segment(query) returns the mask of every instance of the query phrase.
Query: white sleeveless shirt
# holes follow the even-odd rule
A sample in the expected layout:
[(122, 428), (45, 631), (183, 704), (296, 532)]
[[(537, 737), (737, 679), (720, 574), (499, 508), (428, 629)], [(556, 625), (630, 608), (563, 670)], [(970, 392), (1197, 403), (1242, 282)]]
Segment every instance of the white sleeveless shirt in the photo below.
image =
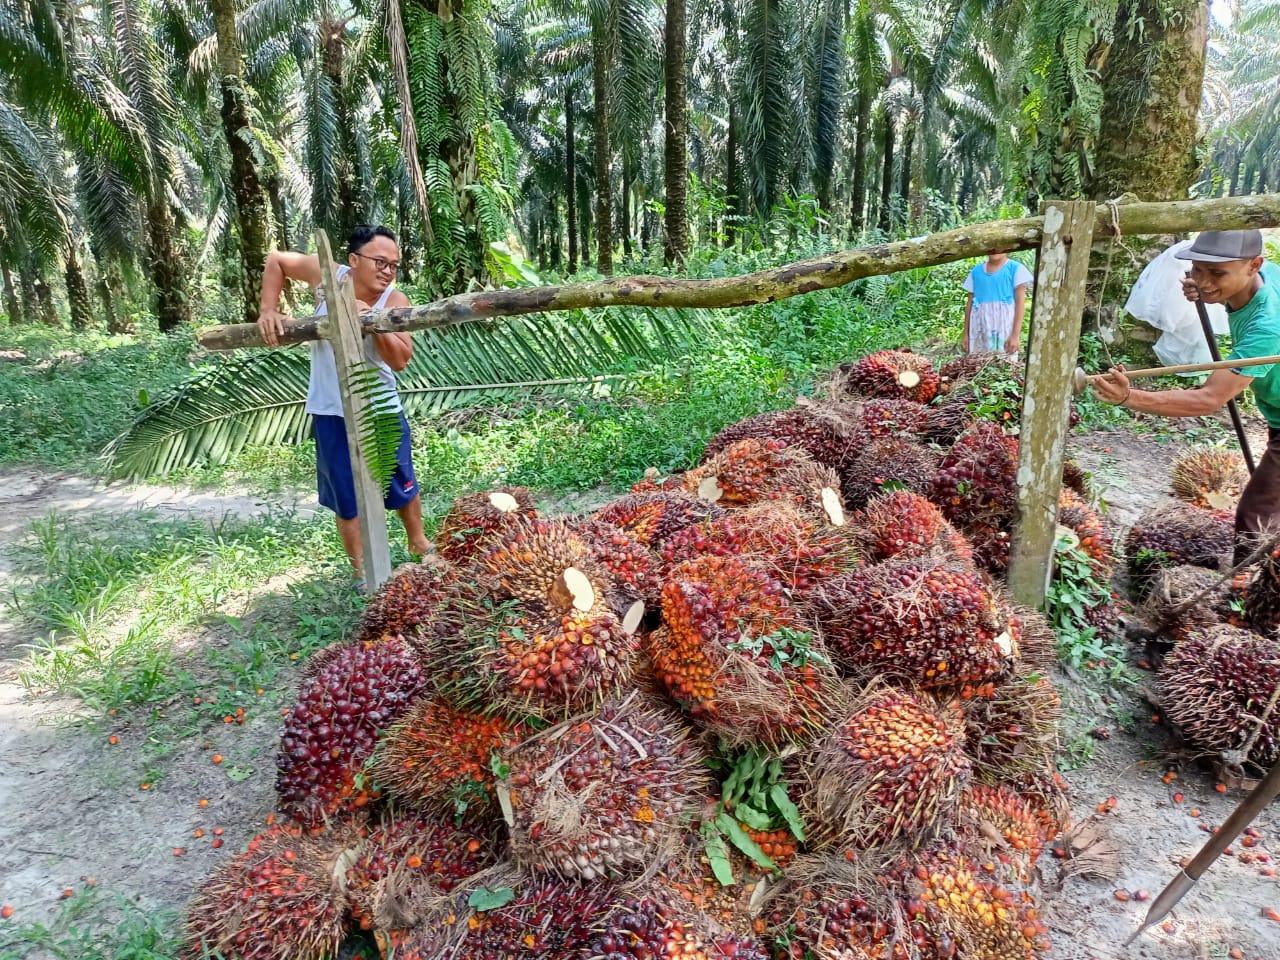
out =
[[(309, 386), (305, 410), (309, 414), (323, 416), (344, 416), (339, 390), (336, 360), (329, 340), (314, 340), (309, 343), (311, 359)], [(379, 357), (372, 335), (364, 338), (365, 359), (385, 386), (392, 410), (401, 410), (402, 406), (396, 388), (395, 372)], [(383, 307), (394, 286), (390, 284), (374, 305), (375, 310)], [(321, 295), (314, 313), (318, 316), (327, 315), (327, 305)], [(336, 276), (339, 281), (351, 269), (347, 266), (339, 266)]]

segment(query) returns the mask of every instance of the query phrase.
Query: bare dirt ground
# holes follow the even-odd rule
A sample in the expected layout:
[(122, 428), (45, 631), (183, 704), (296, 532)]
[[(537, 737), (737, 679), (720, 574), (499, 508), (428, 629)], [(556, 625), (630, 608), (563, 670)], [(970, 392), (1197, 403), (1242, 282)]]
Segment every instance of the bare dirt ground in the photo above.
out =
[[(81, 891), (90, 879), (102, 892), (126, 898), (148, 912), (179, 913), (202, 877), (255, 833), (273, 807), (273, 758), (279, 733), (278, 712), (250, 710), (248, 723), (171, 743), (166, 775), (150, 790), (139, 789), (138, 772), (126, 759), (144, 745), (125, 728), (117, 745), (107, 743), (112, 729), (101, 722), (73, 723), (79, 705), (26, 691), (15, 673), (30, 635), (0, 607), (0, 902), (16, 907), (12, 923), (47, 923), (58, 911), (63, 890)], [(1263, 839), (1251, 850), (1237, 844), (1175, 911), (1169, 930), (1155, 928), (1128, 949), (1120, 945), (1139, 925), (1149, 903), (1117, 900), (1115, 890), (1156, 894), (1208, 837), (1203, 828), (1221, 823), (1243, 795), (1239, 790), (1219, 794), (1213, 777), (1172, 741), (1139, 688), (1121, 685), (1110, 691), (1065, 670), (1056, 678), (1069, 711), (1063, 742), (1079, 765), (1067, 772), (1075, 818), (1092, 845), (1069, 865), (1045, 854), (1043, 912), (1054, 942), (1050, 960), (1145, 958), (1214, 960), (1239, 954), (1253, 960), (1280, 960), (1280, 924), (1261, 915), (1264, 907), (1280, 908), (1280, 880), (1262, 875), (1270, 864), (1244, 862), (1260, 854), (1280, 858), (1280, 817), (1273, 808), (1256, 823)], [(98, 490), (90, 480), (0, 473), (0, 599), (9, 598), (13, 585), (12, 549), (36, 519), (53, 511), (106, 513), (140, 510), (208, 518), (249, 515), (266, 507), (251, 497), (203, 495), (152, 487)], [(1130, 432), (1072, 438), (1072, 454), (1094, 474), (1115, 523), (1122, 528), (1166, 495), (1168, 468), (1179, 446)], [(268, 583), (253, 595), (231, 598), (227, 614), (263, 616), (281, 585)], [(563, 509), (585, 509), (608, 497), (605, 491), (590, 491), (556, 504)], [(23, 951), (0, 924), (0, 950)], [(24, 953), (33, 960), (53, 955), (38, 945)], [(1097, 739), (1087, 731), (1106, 725), (1111, 739)], [(1095, 813), (1096, 805), (1114, 796), (1111, 812)], [(214, 751), (227, 757), (220, 766), (209, 762)], [(1165, 785), (1161, 777), (1172, 768), (1178, 778)], [(1140, 673), (1143, 686), (1154, 688), (1154, 677)], [(219, 642), (213, 634), (192, 642)]]

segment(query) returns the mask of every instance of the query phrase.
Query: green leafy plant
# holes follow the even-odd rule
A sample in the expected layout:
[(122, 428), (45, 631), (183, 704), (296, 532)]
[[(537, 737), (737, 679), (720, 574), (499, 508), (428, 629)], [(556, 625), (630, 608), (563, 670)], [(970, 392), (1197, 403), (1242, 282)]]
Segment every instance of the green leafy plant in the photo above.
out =
[(715, 760), (712, 766), (725, 774), (716, 816), (702, 824), (701, 834), (705, 851), (715, 876), (723, 886), (735, 883), (729, 853), (730, 844), (765, 870), (778, 870), (778, 865), (751, 836), (748, 830), (767, 831), (785, 828), (798, 841), (804, 841), (805, 829), (800, 810), (790, 798), (781, 756), (760, 750), (747, 750), (735, 757)]

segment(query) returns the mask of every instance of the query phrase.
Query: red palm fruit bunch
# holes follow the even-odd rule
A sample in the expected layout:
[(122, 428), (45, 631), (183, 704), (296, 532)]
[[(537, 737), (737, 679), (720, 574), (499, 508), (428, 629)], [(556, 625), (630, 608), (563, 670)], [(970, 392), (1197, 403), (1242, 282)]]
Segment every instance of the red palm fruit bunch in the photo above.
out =
[(779, 440), (788, 445), (804, 449), (816, 462), (839, 470), (856, 453), (862, 442), (857, 405), (845, 403), (816, 404), (807, 400), (788, 409), (768, 412), (749, 417), (725, 428), (708, 441), (700, 462), (706, 463), (736, 442), (744, 439)]
[(925, 428), (928, 418), (929, 408), (909, 400), (885, 398), (867, 399), (861, 406), (861, 427), (866, 436), (877, 438), (904, 435), (914, 436), (920, 434)]
[(386, 635), (399, 635), (415, 643), (425, 634), (431, 617), (444, 593), (450, 570), (448, 565), (439, 561), (426, 560), (422, 563), (405, 564), (373, 594), (363, 612), (357, 636), (360, 640), (375, 640)]
[(1240, 453), (1216, 447), (1199, 447), (1186, 452), (1175, 461), (1171, 469), (1171, 487), (1177, 497), (1196, 506), (1213, 510), (1234, 510), (1243, 489), (1249, 480), (1248, 468)]
[(1031, 673), (1014, 675), (995, 684), (986, 696), (974, 697), (961, 701), (966, 731), (966, 751), (976, 770), (989, 780), (1007, 780), (1041, 771), (1052, 765), (1059, 745), (1058, 730), (1061, 717), (1061, 701), (1051, 681), (1046, 676)]
[(807, 598), (807, 609), (821, 626), (825, 642), (837, 666), (851, 672), (867, 671), (895, 677), (932, 689), (979, 683), (999, 675), (1017, 655), (1009, 626), (1009, 611), (976, 572), (962, 564), (935, 558), (904, 558), (864, 567), (831, 581)]
[(1266, 771), (1280, 759), (1280, 641), (1225, 624), (1194, 635), (1177, 645), (1164, 661), (1159, 672), (1160, 701), (1166, 718), (1196, 747), (1219, 755), (1226, 763), (1239, 766), (1249, 762)]
[(775, 502), (735, 512), (718, 520), (689, 526), (672, 536), (661, 548), (660, 557), (668, 569), (684, 562), (706, 556), (736, 556), (762, 566), (793, 590), (804, 590), (857, 565), (857, 556), (853, 540), (844, 528), (823, 523), (790, 504)]
[(426, 898), (448, 892), (473, 875), (495, 864), (504, 850), (500, 833), (490, 826), (472, 825), (461, 827), (444, 818), (419, 818), (388, 815), (370, 831), (345, 873), (344, 884), (353, 920), (363, 929), (402, 930), (413, 925), (418, 904)]
[(400, 638), (384, 638), (378, 641), (357, 641), (339, 645), (319, 654), (302, 683), (298, 701), (287, 715), (277, 766), (277, 791), (283, 811), (309, 824), (357, 809), (375, 796), (372, 786), (361, 775), (382, 731), (406, 711), (425, 689), (425, 678), (411, 648)]
[(1051, 837), (1047, 834), (1045, 818), (1034, 802), (1025, 796), (1014, 786), (1003, 784), (970, 783), (961, 795), (959, 816), (966, 835), (979, 838), (975, 843), (985, 856), (992, 857), (1023, 883), (1030, 883), (1034, 877), (1035, 865), (1046, 843)]
[(1097, 578), (1104, 582), (1110, 579), (1115, 561), (1113, 541), (1097, 511), (1086, 501), (1072, 490), (1065, 488), (1059, 491), (1058, 510), (1058, 523), (1070, 529), (1075, 533), (1079, 547), (1090, 559)]
[(1254, 629), (1268, 635), (1275, 635), (1280, 628), (1280, 548), (1276, 548), (1258, 562), (1239, 590), (1245, 622)]
[(438, 550), (444, 558), (454, 563), (464, 563), (470, 560), (479, 544), (492, 534), (505, 528), (514, 520), (538, 516), (530, 491), (523, 487), (501, 487), (494, 490), (469, 494), (456, 499), (440, 522), (435, 541)]
[(984, 421), (973, 424), (961, 435), (943, 457), (933, 484), (931, 499), (939, 505), (948, 519), (963, 526), (984, 522), (989, 523), (1011, 517), (1016, 504), (1017, 490), (1018, 443), (1016, 437), (1006, 435), (1000, 426)]
[(446, 957), (472, 960), (593, 960), (589, 947), (622, 895), (608, 883), (578, 884), (545, 874), (532, 874), (501, 866), (477, 875), (447, 897), (432, 904), (418, 925), (396, 945), (395, 960), (434, 960)]
[(1215, 570), (1191, 565), (1181, 565), (1159, 569), (1152, 578), (1150, 589), (1140, 608), (1142, 617), (1157, 630), (1167, 633), (1176, 643), (1186, 639), (1195, 631), (1202, 631), (1222, 623), (1229, 623), (1233, 614), (1231, 603), (1236, 596), (1232, 583)]
[(968, 541), (947, 521), (938, 507), (924, 497), (908, 490), (893, 490), (876, 495), (868, 502), (861, 518), (863, 522), (861, 533), (869, 559), (878, 561), (900, 556), (907, 557), (926, 555), (949, 557), (964, 562), (971, 562), (973, 554)]
[(808, 825), (807, 842), (816, 846), (838, 845), (865, 848), (898, 840), (917, 845), (955, 822), (959, 794), (970, 774), (970, 762), (965, 753), (965, 732), (961, 713), (956, 705), (943, 705), (928, 694), (882, 685), (864, 694), (848, 716), (816, 745), (802, 768), (810, 783), (800, 794), (800, 805)]
[(642, 544), (651, 549), (657, 549), (676, 532), (691, 524), (718, 519), (726, 514), (724, 508), (694, 495), (681, 491), (662, 491), (664, 492), (637, 493), (622, 497), (603, 507), (593, 515), (594, 519), (614, 526), (633, 536)]
[(914, 439), (904, 436), (878, 438), (870, 440), (855, 461), (848, 465), (841, 475), (841, 489), (846, 505), (851, 509), (861, 509), (873, 497), (886, 489), (900, 487), (912, 492), (924, 494), (930, 492), (939, 462), (938, 455), (931, 449)]
[(764, 921), (757, 915), (759, 906), (774, 888), (777, 880), (769, 875), (770, 871), (756, 864), (735, 847), (726, 844), (724, 850), (732, 878), (732, 883), (722, 884), (711, 863), (704, 837), (701, 832), (686, 831), (680, 851), (664, 868), (656, 878), (667, 898), (679, 904), (683, 910), (703, 913), (722, 928), (745, 936), (764, 933)]
[(1012, 518), (1002, 518), (995, 522), (974, 522), (965, 524), (963, 530), (972, 547), (974, 565), (979, 569), (996, 578), (1002, 578), (1006, 576), (1010, 560), (1012, 540)]
[(493, 755), (516, 744), (532, 733), (527, 725), (504, 716), (456, 707), (440, 696), (420, 701), (395, 725), (382, 735), (371, 765), (371, 775), (396, 801), (421, 811), (470, 814), (492, 812), (496, 804)]
[(824, 470), (803, 448), (788, 445), (784, 440), (747, 438), (732, 443), (700, 466), (686, 472), (682, 480), (685, 490), (727, 507), (747, 506), (766, 500), (793, 496), (796, 489), (827, 479), (828, 486), (838, 486), (834, 473), (828, 468)]
[(1131, 585), (1138, 598), (1146, 596), (1154, 575), (1159, 568), (1188, 564), (1218, 569), (1232, 554), (1235, 541), (1233, 514), (1225, 512), (1210, 512), (1181, 503), (1173, 503), (1158, 507), (1142, 515), (1129, 530), (1124, 541), (1124, 553), (1127, 561)]
[(663, 626), (649, 636), (647, 647), (656, 676), (680, 706), (703, 726), (733, 744), (774, 743), (810, 736), (821, 723), (831, 678), (825, 655), (815, 646), (812, 634), (799, 629), (800, 623), (782, 584), (763, 570), (733, 557), (707, 556), (675, 567), (662, 591)]
[(647, 896), (624, 903), (607, 918), (604, 929), (590, 945), (589, 954), (599, 960), (729, 960), (770, 960), (770, 956), (762, 944), (753, 938), (718, 932), (705, 916), (676, 909), (670, 904)]
[(1012, 375), (1017, 373), (1017, 366), (1001, 353), (987, 351), (963, 354), (947, 361), (940, 366), (938, 372), (942, 382), (941, 392), (945, 394), (952, 392), (957, 384), (973, 380), (983, 371), (992, 366), (1003, 369)]
[(1092, 486), (1091, 475), (1078, 464), (1070, 460), (1066, 460), (1063, 464), (1063, 473), (1062, 486), (1070, 490), (1087, 501), (1096, 498)]
[(591, 880), (636, 875), (670, 855), (705, 786), (701, 755), (675, 717), (649, 705), (634, 691), (625, 701), (604, 703), (593, 718), (575, 719), (541, 733), (504, 752), (503, 759), (509, 770), (502, 784), (509, 797), (512, 856), (519, 865), (571, 879)]
[(918, 435), (929, 442), (945, 446), (951, 445), (976, 421), (969, 408), (972, 397), (964, 392), (937, 396), (929, 405), (921, 408), (923, 421), (918, 431)]
[(840, 365), (834, 373), (829, 390), (830, 395), (837, 400), (850, 396), (874, 398), (878, 397), (907, 399), (921, 404), (928, 403), (938, 392), (941, 382), (931, 363), (924, 357), (904, 351), (885, 350), (874, 353), (857, 361)]
[(615, 596), (610, 598), (610, 607), (619, 613), (624, 613), (638, 599), (655, 605), (660, 595), (661, 583), (658, 564), (654, 555), (636, 536), (615, 525), (599, 520), (587, 518), (573, 521), (570, 529), (586, 542), (595, 560), (612, 575), (616, 583)]
[(300, 825), (292, 824), (273, 826), (250, 841), (245, 852), (222, 864), (201, 886), (190, 904), (185, 931), (186, 952), (192, 957), (220, 956), (232, 960), (320, 960), (335, 955), (346, 933), (346, 904), (341, 886), (342, 867), (360, 846), (355, 832), (329, 829), (316, 836), (305, 835)]

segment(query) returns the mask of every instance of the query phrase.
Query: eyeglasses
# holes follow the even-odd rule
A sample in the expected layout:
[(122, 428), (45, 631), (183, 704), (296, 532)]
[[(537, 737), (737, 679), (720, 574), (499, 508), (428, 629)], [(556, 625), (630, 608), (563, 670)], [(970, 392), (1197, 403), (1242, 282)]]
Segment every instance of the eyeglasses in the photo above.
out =
[(400, 265), (400, 261), (389, 261), (380, 257), (370, 257), (362, 254), (356, 253), (357, 257), (368, 260), (372, 262), (377, 272), (382, 272), (387, 271), (394, 275), (398, 272)]

